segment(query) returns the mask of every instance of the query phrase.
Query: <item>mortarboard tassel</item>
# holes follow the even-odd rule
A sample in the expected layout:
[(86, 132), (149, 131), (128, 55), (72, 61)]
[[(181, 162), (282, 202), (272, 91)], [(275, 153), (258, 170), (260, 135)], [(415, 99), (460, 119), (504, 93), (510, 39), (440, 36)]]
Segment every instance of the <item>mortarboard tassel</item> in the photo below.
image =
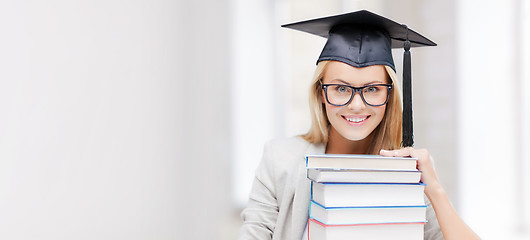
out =
[(408, 28), (405, 24), (404, 26), (407, 30), (406, 37), (406, 41), (404, 42), (404, 46), (403, 71), (403, 105), (402, 138), (402, 147), (411, 147), (414, 145), (413, 132), (413, 124), (412, 101), (412, 95), (411, 72), (411, 56), (410, 49), (411, 45), (408, 36)]

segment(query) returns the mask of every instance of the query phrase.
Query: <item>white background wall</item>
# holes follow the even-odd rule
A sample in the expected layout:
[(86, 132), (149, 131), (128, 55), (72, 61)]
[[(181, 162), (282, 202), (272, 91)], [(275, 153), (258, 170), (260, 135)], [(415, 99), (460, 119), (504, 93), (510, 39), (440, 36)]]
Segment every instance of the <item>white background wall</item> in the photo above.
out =
[(9, 1), (0, 1), (0, 187), (0, 239), (215, 239), (224, 232), (222, 223), (230, 213), (229, 111), (229, 9), (225, 1), (109, 1)]
[(459, 101), (458, 121), (459, 137), (459, 175), (461, 180), (459, 199), (463, 216), (474, 229), (489, 239), (528, 239), (529, 233), (530, 182), (527, 176), (530, 170), (530, 156), (525, 151), (530, 145), (530, 132), (527, 126), (529, 122), (530, 106), (528, 98), (529, 82), (528, 70), (530, 55), (527, 45), (529, 41), (530, 27), (530, 6), (528, 1), (459, 1), (457, 35), (459, 46), (458, 56), (459, 75), (458, 95)]

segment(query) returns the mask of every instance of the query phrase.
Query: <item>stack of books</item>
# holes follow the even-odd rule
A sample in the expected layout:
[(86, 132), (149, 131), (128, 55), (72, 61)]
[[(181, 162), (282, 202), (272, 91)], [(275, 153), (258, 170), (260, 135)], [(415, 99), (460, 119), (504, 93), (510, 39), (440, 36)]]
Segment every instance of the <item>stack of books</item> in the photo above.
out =
[(308, 224), (308, 240), (374, 239), (423, 239), (423, 231), (426, 220), (426, 207), (424, 197), (424, 184), (420, 183), (421, 173), (416, 168), (416, 158), (400, 157), (386, 157), (375, 155), (339, 155), (326, 154), (322, 155), (306, 155), (307, 176), (311, 181), (311, 189), (310, 218)]

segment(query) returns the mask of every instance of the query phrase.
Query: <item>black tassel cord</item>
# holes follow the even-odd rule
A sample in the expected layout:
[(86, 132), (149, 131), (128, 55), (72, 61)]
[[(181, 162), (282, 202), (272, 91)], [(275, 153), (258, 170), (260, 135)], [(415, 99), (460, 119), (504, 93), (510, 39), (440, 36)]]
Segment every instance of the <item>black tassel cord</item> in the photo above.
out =
[(403, 130), (402, 139), (402, 147), (411, 147), (414, 145), (413, 132), (413, 124), (412, 101), (412, 95), (411, 72), (411, 56), (410, 49), (411, 45), (408, 36), (408, 28), (405, 26), (407, 29), (407, 36), (404, 46), (403, 73), (403, 119), (402, 126)]

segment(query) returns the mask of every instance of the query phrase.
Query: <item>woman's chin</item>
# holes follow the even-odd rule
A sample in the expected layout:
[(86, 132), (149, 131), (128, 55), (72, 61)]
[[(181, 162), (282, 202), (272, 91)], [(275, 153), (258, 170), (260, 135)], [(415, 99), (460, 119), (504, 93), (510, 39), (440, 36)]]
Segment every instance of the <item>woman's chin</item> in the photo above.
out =
[(361, 141), (366, 139), (367, 135), (361, 135), (363, 136), (356, 135), (354, 136), (342, 136), (346, 139), (350, 141)]
[(345, 132), (340, 132), (339, 130), (339, 134), (346, 140), (353, 141), (361, 141), (366, 139), (369, 135), (369, 133), (359, 132), (360, 131), (350, 132), (351, 131)]

